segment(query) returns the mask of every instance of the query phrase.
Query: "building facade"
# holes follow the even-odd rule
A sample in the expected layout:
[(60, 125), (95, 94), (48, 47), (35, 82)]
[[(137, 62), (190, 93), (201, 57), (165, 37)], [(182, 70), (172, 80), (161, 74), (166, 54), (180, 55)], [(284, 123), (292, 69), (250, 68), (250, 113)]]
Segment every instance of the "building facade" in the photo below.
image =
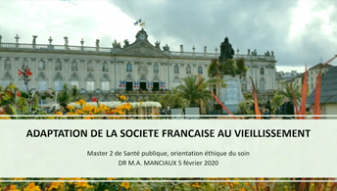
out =
[[(93, 95), (102, 101), (115, 100), (118, 95), (123, 94), (127, 95), (133, 100), (140, 100), (145, 99), (155, 93), (162, 94), (181, 84), (181, 79), (189, 75), (197, 75), (198, 73), (203, 77), (207, 79), (207, 74), (208, 66), (212, 59), (216, 59), (220, 56), (216, 48), (214, 53), (207, 52), (207, 47), (204, 47), (204, 52), (195, 52), (194, 46), (190, 52), (184, 51), (182, 44), (179, 51), (171, 51), (168, 45), (161, 47), (159, 41), (152, 45), (148, 40), (148, 35), (146, 31), (142, 29), (136, 34), (136, 38), (134, 42), (130, 43), (126, 40), (123, 45), (115, 41), (110, 48), (104, 47), (100, 47), (98, 39), (95, 47), (83, 46), (84, 40), (81, 41), (81, 46), (73, 46), (68, 44), (68, 37), (64, 38), (65, 42), (64, 45), (56, 45), (52, 44), (53, 39), (50, 36), (49, 44), (37, 44), (36, 41), (37, 36), (33, 36), (33, 43), (20, 43), (18, 34), (15, 38), (16, 43), (5, 43), (0, 41), (0, 85), (4, 87), (11, 82), (22, 90), (26, 89), (23, 82), (23, 79), (18, 76), (18, 69), (29, 68), (33, 74), (29, 83), (29, 89), (44, 91), (50, 88), (56, 91), (62, 91), (63, 84), (68, 84), (69, 88), (76, 86), (85, 99), (90, 99)], [(252, 78), (265, 99), (270, 99), (274, 90), (276, 89), (276, 82), (275, 55), (267, 52), (263, 55), (257, 55), (256, 51), (252, 53), (242, 54), (238, 50), (234, 57), (244, 57), (246, 65), (249, 69), (246, 77), (242, 79), (242, 87), (243, 91), (251, 91), (250, 76)]]

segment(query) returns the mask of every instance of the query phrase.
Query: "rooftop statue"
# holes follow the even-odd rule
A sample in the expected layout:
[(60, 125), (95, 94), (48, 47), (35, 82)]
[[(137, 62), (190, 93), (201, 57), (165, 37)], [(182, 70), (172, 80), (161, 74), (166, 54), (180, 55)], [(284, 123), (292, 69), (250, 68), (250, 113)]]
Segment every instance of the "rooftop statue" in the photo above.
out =
[(224, 40), (224, 42), (222, 42), (220, 47), (221, 49), (220, 55), (219, 59), (220, 63), (224, 63), (226, 60), (231, 59), (233, 58), (234, 52), (235, 54), (233, 47), (232, 49), (232, 45), (229, 42), (228, 38), (226, 37)]

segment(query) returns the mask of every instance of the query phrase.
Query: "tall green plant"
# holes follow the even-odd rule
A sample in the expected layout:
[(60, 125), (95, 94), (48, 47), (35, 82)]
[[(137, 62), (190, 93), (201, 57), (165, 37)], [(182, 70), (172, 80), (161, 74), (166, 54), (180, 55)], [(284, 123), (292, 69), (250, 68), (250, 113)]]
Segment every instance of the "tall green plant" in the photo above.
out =
[(183, 82), (184, 83), (177, 87), (181, 96), (182, 97), (189, 101), (189, 105), (194, 108), (200, 101), (200, 100), (204, 102), (206, 104), (212, 99), (212, 95), (210, 91), (208, 89), (207, 91), (207, 86), (205, 82), (205, 79), (202, 78), (198, 80), (198, 77), (194, 75), (190, 76), (189, 76), (182, 79)]
[(69, 103), (70, 99), (69, 90), (67, 84), (63, 84), (63, 90), (60, 92), (59, 93), (57, 99), (58, 103), (63, 103), (61, 102), (68, 103)]

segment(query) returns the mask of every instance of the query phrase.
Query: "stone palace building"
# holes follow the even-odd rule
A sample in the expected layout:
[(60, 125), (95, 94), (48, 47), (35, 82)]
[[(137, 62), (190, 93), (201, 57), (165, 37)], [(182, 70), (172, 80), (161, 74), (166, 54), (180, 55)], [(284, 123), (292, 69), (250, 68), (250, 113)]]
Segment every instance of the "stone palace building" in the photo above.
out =
[[(96, 46), (92, 47), (87, 46), (83, 46), (84, 42), (82, 38), (81, 42), (81, 46), (73, 46), (68, 44), (68, 38), (64, 37), (65, 42), (64, 45), (58, 45), (52, 44), (52, 37), (48, 38), (49, 44), (37, 44), (36, 41), (37, 36), (33, 36), (33, 43), (23, 43), (19, 42), (20, 37), (16, 35), (14, 43), (1, 42), (1, 35), (0, 38), (0, 85), (4, 87), (12, 82), (22, 90), (26, 89), (22, 79), (18, 77), (18, 69), (30, 68), (33, 74), (29, 83), (29, 88), (33, 90), (39, 90), (44, 91), (51, 88), (57, 91), (61, 90), (64, 83), (68, 84), (69, 89), (74, 86), (78, 87), (80, 94), (89, 101), (92, 96), (96, 96), (101, 101), (107, 101), (114, 100), (121, 94), (125, 94), (132, 100), (142, 100), (155, 93), (162, 94), (181, 83), (181, 79), (189, 75), (194, 75), (201, 74), (202, 77), (207, 78), (207, 70), (211, 60), (219, 57), (218, 49), (216, 48), (214, 53), (207, 52), (207, 47), (204, 47), (204, 52), (195, 52), (194, 45), (191, 51), (184, 51), (183, 45), (180, 45), (180, 51), (171, 51), (168, 45), (161, 47), (159, 42), (152, 44), (148, 41), (148, 33), (143, 29), (136, 34), (136, 40), (131, 44), (126, 39), (123, 46), (116, 42), (112, 43), (112, 47), (100, 47), (99, 40), (96, 40)], [(243, 57), (248, 68), (247, 77), (242, 79), (242, 91), (248, 91), (252, 88), (249, 82), (249, 77), (252, 77), (264, 100), (271, 99), (272, 93), (276, 88), (276, 72), (275, 65), (276, 61), (273, 52), (268, 51), (263, 55), (257, 55), (256, 51), (250, 52), (249, 49), (247, 54), (240, 54), (238, 49), (234, 57)]]

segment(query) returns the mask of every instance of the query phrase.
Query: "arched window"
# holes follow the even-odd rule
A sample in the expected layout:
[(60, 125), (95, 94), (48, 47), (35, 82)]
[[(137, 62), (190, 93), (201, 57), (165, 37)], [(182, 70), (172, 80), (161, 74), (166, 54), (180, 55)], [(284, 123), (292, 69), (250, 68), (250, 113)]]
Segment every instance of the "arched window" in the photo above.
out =
[(154, 73), (159, 73), (159, 67), (156, 63), (154, 66)]
[(38, 76), (37, 83), (37, 89), (40, 90), (44, 91), (47, 90), (47, 81), (45, 76), (41, 74)]
[(6, 58), (4, 68), (6, 70), (11, 70), (12, 66), (11, 67), (11, 62), (8, 58), (7, 60)]
[(87, 71), (89, 72), (93, 72), (94, 71), (93, 64), (90, 62), (88, 62), (87, 65)]
[(38, 64), (38, 70), (41, 71), (45, 70), (45, 61), (41, 60), (40, 60)]
[(94, 83), (94, 79), (91, 74), (90, 76), (89, 74), (89, 76), (86, 81), (87, 91), (94, 91), (95, 88)]
[(265, 91), (265, 80), (262, 78), (260, 81), (260, 89), (259, 87), (260, 91)]
[(104, 72), (108, 72), (109, 71), (108, 66), (108, 65), (105, 61), (102, 65), (102, 71)]
[(248, 80), (244, 79), (242, 81), (242, 91), (247, 91), (247, 81)]
[(56, 61), (56, 65), (55, 70), (59, 71), (62, 70), (62, 63), (60, 61)]
[(103, 85), (101, 87), (103, 91), (108, 91), (109, 89), (109, 79), (107, 75), (104, 75), (102, 79), (101, 85)]
[(203, 67), (201, 66), (198, 67), (198, 72), (199, 74), (203, 74)]
[(176, 78), (174, 79), (172, 84), (173, 88), (174, 88), (180, 85), (180, 81), (178, 77), (174, 77)]
[(22, 63), (21, 69), (23, 70), (28, 69), (28, 63), (25, 59)]
[(9, 85), (12, 81), (13, 80), (11, 76), (8, 74), (6, 74), (3, 79), (3, 86), (4, 88)]
[(264, 75), (264, 68), (262, 66), (260, 69), (260, 75)]
[(186, 68), (186, 74), (191, 74), (191, 67), (188, 65)]
[(78, 70), (77, 62), (76, 61), (72, 62), (71, 69), (71, 70), (75, 72), (75, 71), (79, 71)]
[(79, 88), (79, 80), (76, 74), (73, 74), (71, 77), (70, 81), (71, 87), (72, 89), (75, 85), (78, 90)]
[(132, 72), (132, 67), (131, 63), (128, 63), (126, 66), (126, 71), (128, 72)]
[(175, 74), (179, 74), (179, 67), (180, 66), (176, 65), (174, 67), (174, 72)]
[(56, 91), (59, 91), (63, 89), (63, 80), (62, 76), (58, 74), (55, 78), (54, 81), (54, 86)]

